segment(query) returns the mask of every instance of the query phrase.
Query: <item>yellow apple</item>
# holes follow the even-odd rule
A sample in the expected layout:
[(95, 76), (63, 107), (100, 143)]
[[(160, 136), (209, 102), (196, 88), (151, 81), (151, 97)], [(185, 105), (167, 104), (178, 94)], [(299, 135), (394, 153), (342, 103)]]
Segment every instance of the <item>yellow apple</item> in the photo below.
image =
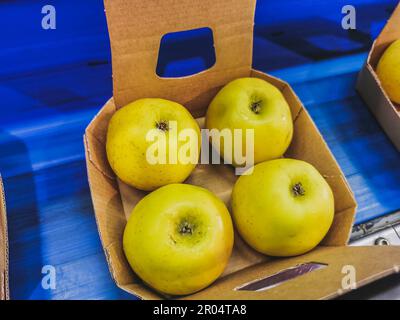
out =
[(232, 202), (233, 220), (242, 238), (252, 247), (259, 252), (273, 256), (291, 256), (303, 254), (317, 246), (327, 233), (332, 223), (334, 214), (334, 201), (333, 194), (327, 182), (313, 166), (303, 161), (291, 159), (278, 159), (261, 163), (256, 165), (252, 174), (248, 175), (242, 175), (235, 184), (232, 195)]
[(151, 287), (160, 292), (172, 295), (184, 295), (193, 293), (206, 287), (219, 277), (226, 265), (231, 254), (233, 243), (233, 228), (230, 215), (224, 203), (209, 191), (203, 188), (186, 184), (172, 184), (160, 188), (144, 197), (133, 210), (124, 232), (123, 241), (124, 252), (132, 268), (139, 277)]
[[(126, 183), (139, 189), (149, 191), (166, 184), (183, 182), (190, 174), (198, 162), (200, 149), (200, 130), (198, 124), (186, 108), (179, 104), (165, 99), (139, 99), (120, 109), (113, 115), (110, 121), (107, 133), (106, 150), (108, 160), (112, 169), (119, 178)], [(188, 130), (195, 136), (190, 139), (184, 133)], [(189, 159), (185, 156), (190, 153)]]
[(400, 39), (392, 43), (386, 50), (380, 59), (377, 68), (377, 74), (383, 88), (391, 100), (396, 103), (400, 104)]
[[(230, 82), (219, 91), (209, 106), (206, 116), (206, 126), (208, 130), (217, 129), (219, 130), (228, 129), (232, 132), (236, 129), (241, 129), (243, 134), (241, 149), (246, 157), (253, 155), (248, 155), (244, 131), (247, 129), (254, 129), (254, 163), (256, 163), (281, 157), (288, 147), (291, 141), (293, 133), (293, 126), (290, 108), (281, 92), (273, 85), (261, 79), (255, 78), (241, 78)], [(212, 137), (210, 139), (212, 144), (216, 148), (226, 161), (231, 161), (235, 166), (239, 165), (234, 156), (235, 151), (233, 146), (228, 154), (225, 151), (225, 143), (223, 138), (221, 143)]]

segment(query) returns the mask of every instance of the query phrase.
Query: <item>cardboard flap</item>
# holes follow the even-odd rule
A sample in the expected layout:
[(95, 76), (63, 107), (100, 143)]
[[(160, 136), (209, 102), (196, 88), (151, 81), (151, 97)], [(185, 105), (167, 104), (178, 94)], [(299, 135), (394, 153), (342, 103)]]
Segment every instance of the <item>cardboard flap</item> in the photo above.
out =
[(9, 298), (8, 289), (8, 247), (7, 226), (6, 211), (5, 204), (4, 191), (1, 176), (0, 179), (0, 300), (5, 300)]
[[(385, 276), (398, 272), (400, 267), (400, 246), (352, 247), (340, 246), (342, 247), (319, 247), (307, 254), (287, 259), (278, 259), (261, 263), (218, 280), (211, 287), (183, 299), (263, 299), (330, 299), (343, 294), (352, 289), (352, 279), (356, 284), (356, 289)], [(324, 265), (322, 268), (303, 274), (264, 290), (255, 291), (249, 290), (237, 290), (242, 286), (277, 274), (294, 267), (308, 263), (316, 263)]]
[(371, 53), (369, 57), (368, 62), (375, 68), (379, 60), (383, 53), (390, 44), (399, 38), (400, 14), (400, 3), (396, 8), (378, 37), (374, 43)]
[[(144, 1), (136, 0), (104, 0), (111, 45), (112, 55), (114, 98), (117, 107), (121, 107), (134, 100), (145, 97), (156, 97), (170, 99), (185, 105), (194, 115), (200, 115), (200, 109), (207, 105), (220, 87), (231, 80), (249, 75), (252, 61), (253, 31), (255, 4), (255, 0), (239, 0), (235, 1), (223, 0), (218, 1), (208, 0), (165, 0), (161, 1), (153, 0)], [(192, 76), (177, 78), (161, 78), (156, 75), (156, 68), (161, 38), (168, 33), (195, 29), (209, 27), (213, 33), (216, 62), (214, 66), (207, 70)]]

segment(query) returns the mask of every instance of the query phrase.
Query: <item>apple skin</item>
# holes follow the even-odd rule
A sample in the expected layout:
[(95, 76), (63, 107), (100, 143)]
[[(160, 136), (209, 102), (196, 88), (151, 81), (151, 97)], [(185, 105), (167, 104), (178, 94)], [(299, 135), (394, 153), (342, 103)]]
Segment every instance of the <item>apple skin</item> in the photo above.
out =
[[(312, 165), (300, 160), (288, 159), (279, 159), (261, 163), (256, 165), (252, 174), (248, 175), (242, 175), (237, 181), (234, 187), (231, 200), (234, 223), (243, 239), (254, 249), (267, 255), (284, 257), (299, 255), (309, 251), (319, 244), (327, 233), (332, 223), (334, 215), (334, 201), (333, 194), (329, 185), (321, 175)], [(292, 188), (297, 185), (297, 192)]]
[(377, 68), (377, 74), (383, 88), (391, 100), (396, 103), (400, 105), (400, 39), (392, 43), (386, 50), (379, 61)]
[[(232, 81), (223, 87), (214, 98), (209, 106), (206, 116), (206, 129), (217, 129), (221, 130), (226, 128), (231, 130), (238, 129), (254, 129), (254, 163), (256, 163), (281, 157), (287, 149), (291, 141), (293, 134), (293, 126), (290, 108), (281, 92), (273, 85), (261, 79), (255, 78), (241, 78)], [(224, 159), (232, 160), (234, 166), (238, 165), (233, 158), (233, 149), (231, 154), (224, 154), (224, 146), (222, 141), (219, 149), (216, 141), (210, 141)], [(246, 149), (245, 142), (243, 138), (242, 148), (244, 156)]]
[[(144, 197), (133, 210), (124, 232), (123, 241), (123, 246), (125, 254), (131, 267), (140, 278), (151, 287), (160, 292), (171, 295), (187, 295), (205, 288), (219, 277), (223, 271), (230, 257), (233, 245), (233, 228), (230, 215), (224, 203), (209, 191), (203, 188), (186, 184), (172, 184), (160, 188)], [(192, 233), (184, 232), (191, 228)]]

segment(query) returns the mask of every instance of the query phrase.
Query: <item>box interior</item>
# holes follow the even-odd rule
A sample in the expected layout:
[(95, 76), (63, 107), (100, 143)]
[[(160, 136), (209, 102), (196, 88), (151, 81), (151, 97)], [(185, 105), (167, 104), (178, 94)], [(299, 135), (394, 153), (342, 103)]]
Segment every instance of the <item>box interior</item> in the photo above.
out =
[[(117, 108), (111, 99), (87, 129), (85, 140), (88, 158), (89, 177), (98, 225), (103, 243), (112, 273), (118, 285), (145, 298), (160, 298), (161, 296), (144, 286), (131, 270), (123, 253), (122, 246), (122, 236), (126, 221), (137, 202), (147, 193), (131, 187), (116, 179), (107, 162), (105, 150), (106, 131), (109, 120)], [(353, 196), (341, 171), (311, 119), (292, 90), (286, 83), (257, 71), (250, 70), (250, 76), (261, 78), (277, 86), (283, 93), (291, 108), (295, 131), (294, 138), (285, 156), (310, 162), (321, 172), (330, 185), (334, 192), (336, 205), (334, 222), (322, 245), (327, 246), (346, 246), (351, 230), (356, 206)], [(199, 164), (186, 182), (204, 187), (212, 191), (226, 203), (228, 207), (232, 188), (237, 178), (232, 167), (228, 165), (203, 165)], [(236, 235), (233, 253), (226, 269), (221, 277), (221, 279), (245, 269), (266, 262), (271, 259), (255, 251), (246, 245), (238, 235)], [(204, 122), (204, 118), (198, 118), (200, 125)], [(209, 104), (202, 106), (204, 112)]]

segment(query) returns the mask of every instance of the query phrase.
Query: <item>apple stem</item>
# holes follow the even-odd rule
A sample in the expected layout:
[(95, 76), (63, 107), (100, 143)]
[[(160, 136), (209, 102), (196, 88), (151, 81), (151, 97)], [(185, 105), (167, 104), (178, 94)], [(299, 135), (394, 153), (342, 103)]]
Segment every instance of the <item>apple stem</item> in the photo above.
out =
[(252, 102), (250, 107), (252, 111), (256, 114), (259, 114), (261, 110), (261, 102), (263, 101), (259, 100), (258, 101)]
[(297, 183), (292, 187), (292, 191), (295, 197), (297, 196), (301, 196), (305, 195), (305, 191), (301, 183), (299, 182)]
[(165, 132), (169, 130), (169, 127), (167, 121), (162, 120), (162, 121), (157, 122), (156, 124), (156, 128), (160, 130)]

